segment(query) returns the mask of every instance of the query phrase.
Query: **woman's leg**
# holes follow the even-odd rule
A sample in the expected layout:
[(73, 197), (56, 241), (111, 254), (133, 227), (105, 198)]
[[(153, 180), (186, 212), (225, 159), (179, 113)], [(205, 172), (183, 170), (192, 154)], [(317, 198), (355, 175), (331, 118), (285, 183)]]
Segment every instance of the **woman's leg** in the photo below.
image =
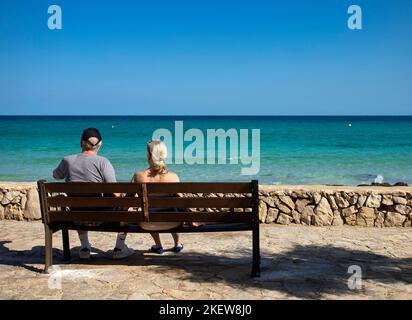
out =
[(174, 240), (174, 246), (172, 250), (173, 252), (178, 253), (182, 251), (183, 249), (183, 244), (179, 243), (180, 237), (178, 233), (172, 233), (172, 236)]
[(173, 233), (171, 234), (172, 236), (174, 241), (174, 245), (175, 247), (179, 245), (179, 243), (180, 237), (178, 233)]
[(162, 243), (161, 242), (159, 233), (150, 233), (150, 234), (154, 240), (155, 244), (157, 248), (162, 247)]

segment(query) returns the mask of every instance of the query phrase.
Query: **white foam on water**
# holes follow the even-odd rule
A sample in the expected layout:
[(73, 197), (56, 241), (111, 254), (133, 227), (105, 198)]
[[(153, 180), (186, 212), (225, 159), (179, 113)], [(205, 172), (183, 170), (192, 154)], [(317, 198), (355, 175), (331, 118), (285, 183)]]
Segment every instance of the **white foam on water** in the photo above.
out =
[(382, 175), (378, 175), (375, 179), (374, 182), (376, 183), (380, 183), (380, 184), (384, 182), (384, 177)]

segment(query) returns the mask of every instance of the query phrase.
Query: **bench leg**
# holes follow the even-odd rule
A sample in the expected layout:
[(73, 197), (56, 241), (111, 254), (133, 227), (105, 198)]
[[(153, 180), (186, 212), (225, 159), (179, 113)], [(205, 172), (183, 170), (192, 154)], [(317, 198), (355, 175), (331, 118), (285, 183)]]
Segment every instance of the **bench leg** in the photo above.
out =
[(47, 273), (48, 273), (48, 269), (52, 266), (53, 261), (51, 260), (53, 259), (52, 252), (52, 238), (53, 234), (48, 225), (46, 223), (45, 226), (45, 267), (44, 272)]
[(67, 229), (63, 229), (62, 231), (63, 245), (63, 260), (65, 261), (69, 261), (71, 258), (70, 247), (69, 232)]
[(259, 221), (258, 221), (254, 223), (253, 234), (253, 263), (251, 276), (254, 277), (260, 277), (260, 252), (259, 225)]

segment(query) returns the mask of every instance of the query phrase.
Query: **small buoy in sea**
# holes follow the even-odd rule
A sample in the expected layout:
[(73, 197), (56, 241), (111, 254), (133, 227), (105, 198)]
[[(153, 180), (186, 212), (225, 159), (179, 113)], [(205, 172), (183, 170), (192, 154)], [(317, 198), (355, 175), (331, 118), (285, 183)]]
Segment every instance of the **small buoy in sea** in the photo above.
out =
[(112, 125), (112, 129), (115, 128), (115, 125)]
[(348, 127), (352, 127), (352, 123), (350, 123), (349, 122)]

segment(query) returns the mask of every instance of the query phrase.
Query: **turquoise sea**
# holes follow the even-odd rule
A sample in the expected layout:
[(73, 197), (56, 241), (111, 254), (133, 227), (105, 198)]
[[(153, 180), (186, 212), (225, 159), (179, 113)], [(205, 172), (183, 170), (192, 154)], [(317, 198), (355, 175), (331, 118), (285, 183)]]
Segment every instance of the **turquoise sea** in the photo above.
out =
[(164, 117), (146, 116), (68, 116), (64, 117), (46, 116), (1, 116), (0, 121), (0, 181), (33, 181), (44, 178), (52, 180), (51, 173), (63, 156), (79, 152), (79, 142), (82, 130), (88, 127), (98, 127), (103, 135), (103, 145), (101, 154), (109, 159), (115, 167), (118, 180), (126, 181), (130, 179), (134, 171), (144, 169), (146, 165), (146, 142), (151, 139), (153, 131), (159, 128), (168, 128), (173, 134), (176, 119), (184, 122), (184, 129), (197, 128), (204, 132), (208, 129), (260, 129), (260, 173), (256, 176), (241, 176), (240, 171), (241, 165), (207, 165), (171, 164), (169, 168), (179, 174), (182, 181), (242, 181), (254, 178), (265, 184), (338, 184), (353, 185), (373, 182), (379, 175), (383, 177), (385, 182), (394, 183), (400, 181), (412, 184), (412, 117), (256, 117), (224, 117), (168, 116)]

